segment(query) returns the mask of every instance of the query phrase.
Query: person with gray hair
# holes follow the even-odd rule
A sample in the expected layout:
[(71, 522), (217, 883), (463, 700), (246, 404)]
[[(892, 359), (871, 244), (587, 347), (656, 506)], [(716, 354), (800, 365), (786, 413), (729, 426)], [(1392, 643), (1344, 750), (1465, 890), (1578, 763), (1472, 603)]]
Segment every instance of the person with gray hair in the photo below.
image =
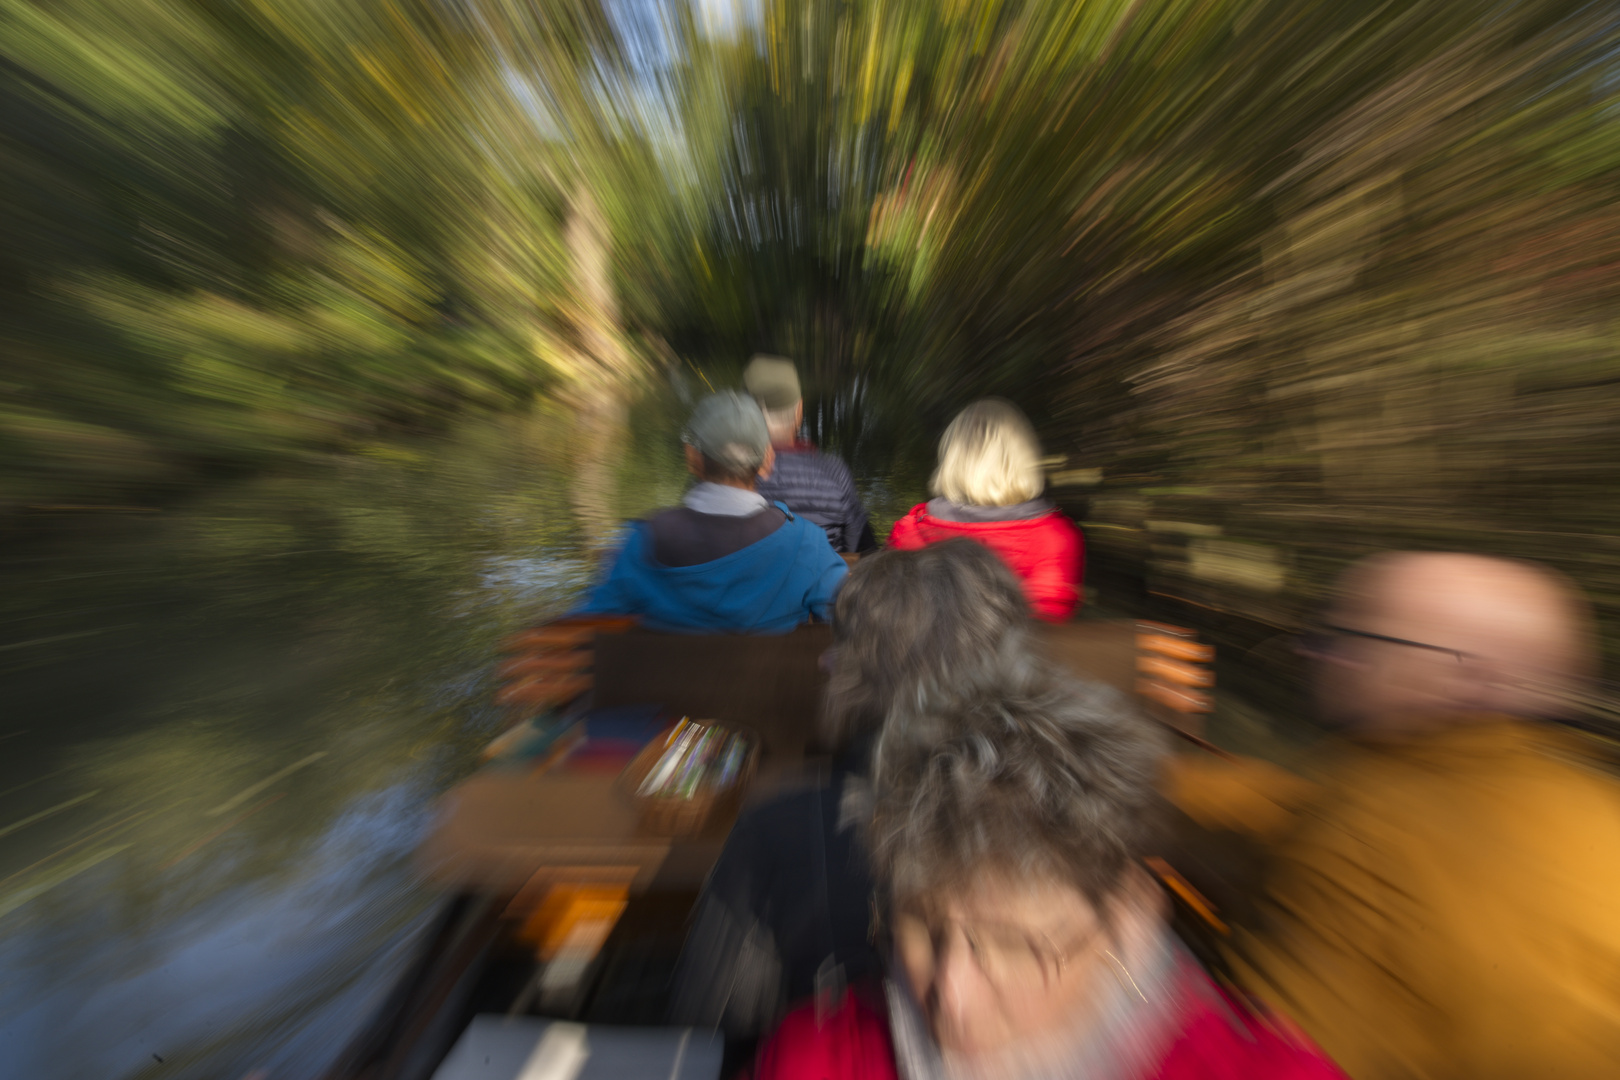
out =
[(1161, 805), (1157, 785), (1166, 742), (1163, 730), (1141, 716), (1114, 690), (1056, 675), (1021, 690), (988, 692), (902, 711), (885, 722), (874, 753), (870, 851), (892, 959), (890, 979), (866, 994), (853, 990), (792, 1012), (760, 1054), (754, 1080), (818, 1077), (822, 1080), (1097, 1077), (1131, 1080), (1243, 1077), (1255, 1080), (1327, 1080), (1341, 1075), (1319, 1052), (1223, 993), (1170, 932), (1163, 895), (1141, 862), (1152, 850)]
[(638, 614), (651, 629), (709, 633), (786, 633), (813, 617), (826, 621), (848, 566), (827, 545), (822, 530), (779, 503), (772, 504), (756, 491), (759, 479), (770, 473), (774, 457), (762, 415), (753, 401), (731, 391), (705, 397), (694, 410), (684, 435), (686, 464), (697, 480), (678, 507), (660, 511), (646, 521), (631, 522), (627, 538), (606, 574), (575, 614)]
[(782, 503), (823, 528), (832, 547), (840, 553), (864, 553), (878, 546), (846, 463), (800, 438), (804, 410), (799, 375), (791, 359), (760, 354), (753, 357), (744, 372), (744, 384), (763, 410), (777, 464), (769, 477), (762, 481), (759, 489), (765, 497)]
[(826, 778), (743, 813), (701, 895), (675, 980), (673, 1023), (723, 1027), (732, 1038), (747, 1039), (769, 1032), (789, 1005), (816, 991), (877, 975), (881, 961), (871, 944), (872, 890), (857, 826), (869, 815), (871, 745), (890, 714), (945, 706), (959, 699), (997, 691), (1024, 693), (1049, 682), (1052, 670), (1029, 650), (1032, 622), (1017, 580), (992, 552), (966, 540), (914, 552), (881, 552), (857, 563), (836, 603), (829, 677), (822, 708), (822, 740), (834, 754)]
[(836, 638), (821, 717), (822, 738), (835, 747), (869, 742), (890, 715), (997, 689), (1033, 686), (1051, 674), (1046, 662), (1033, 648), (1034, 625), (1017, 579), (991, 550), (967, 540), (956, 540), (911, 552), (887, 551), (863, 561), (848, 580), (836, 606), (834, 625)]

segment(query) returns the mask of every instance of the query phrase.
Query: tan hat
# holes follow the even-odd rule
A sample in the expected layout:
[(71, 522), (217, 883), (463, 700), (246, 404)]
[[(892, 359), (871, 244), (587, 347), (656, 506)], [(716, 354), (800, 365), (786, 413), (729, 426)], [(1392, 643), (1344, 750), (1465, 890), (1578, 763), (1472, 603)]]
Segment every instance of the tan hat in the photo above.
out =
[(743, 380), (748, 392), (766, 409), (774, 411), (790, 408), (802, 399), (801, 386), (794, 363), (786, 358), (764, 354), (756, 354), (745, 368)]

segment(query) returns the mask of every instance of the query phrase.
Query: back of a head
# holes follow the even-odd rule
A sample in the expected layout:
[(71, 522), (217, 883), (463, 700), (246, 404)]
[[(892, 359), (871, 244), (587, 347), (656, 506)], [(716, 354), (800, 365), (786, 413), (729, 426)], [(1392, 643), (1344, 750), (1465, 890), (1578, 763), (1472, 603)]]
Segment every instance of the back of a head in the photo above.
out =
[(836, 603), (834, 622), (838, 644), (823, 708), (823, 732), (835, 745), (876, 727), (897, 704), (917, 707), (981, 693), (989, 687), (1026, 685), (1044, 668), (1028, 649), (1032, 618), (1019, 581), (994, 552), (970, 540), (958, 539), (911, 551), (888, 550), (861, 560), (847, 578)]
[(1167, 743), (1162, 729), (1143, 718), (1113, 689), (1056, 675), (1029, 694), (990, 694), (910, 717), (907, 723), (886, 725), (874, 755), (874, 785), (877, 796), (870, 840), (877, 878), (898, 898), (956, 889), (983, 872), (1000, 872), (1015, 880), (1046, 880), (1075, 885), (1098, 907), (1119, 889), (1129, 865), (1143, 854), (1159, 823), (1157, 778)]
[(1040, 464), (1041, 450), (1033, 428), (1023, 413), (1007, 401), (986, 398), (967, 407), (955, 417), (940, 439), (938, 464), (930, 485), (933, 492), (957, 504), (984, 506), (1009, 506), (1037, 498), (1045, 486)]
[(697, 449), (705, 460), (705, 476), (736, 480), (750, 480), (765, 462), (771, 444), (764, 420), (757, 405), (750, 398), (732, 391), (721, 391), (709, 395), (700, 401), (692, 413), (683, 436), (683, 441)]
[(1533, 563), (1468, 554), (1403, 552), (1380, 555), (1357, 564), (1343, 578), (1332, 621), (1353, 630), (1426, 645), (1429, 649), (1370, 639), (1357, 642), (1357, 663), (1328, 674), (1323, 703), (1351, 723), (1398, 729), (1420, 723), (1425, 716), (1495, 713), (1527, 717), (1548, 717), (1564, 714), (1569, 696), (1596, 671), (1595, 637), (1589, 604), (1571, 582), (1553, 570)]
[(792, 361), (783, 357), (761, 354), (756, 354), (745, 368), (743, 378), (747, 391), (758, 403), (763, 412), (773, 443), (780, 445), (791, 443), (797, 434), (802, 390), (796, 367)]

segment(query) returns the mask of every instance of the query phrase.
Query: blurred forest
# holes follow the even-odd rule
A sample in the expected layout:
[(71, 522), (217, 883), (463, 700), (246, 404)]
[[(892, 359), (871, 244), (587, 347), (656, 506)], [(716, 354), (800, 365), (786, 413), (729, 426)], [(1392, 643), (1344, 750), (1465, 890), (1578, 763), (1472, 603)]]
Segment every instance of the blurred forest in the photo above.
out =
[[(1362, 4), (1232, 0), (0, 0), (0, 219), (7, 242), (0, 250), (0, 516), (63, 503), (151, 499), (228, 474), (361, 450), (393, 432), (439, 431), (465, 418), (559, 402), (577, 427), (577, 468), (604, 469), (638, 395), (730, 374), (756, 348), (797, 357), (809, 380), (811, 432), (874, 472), (926, 457), (947, 417), (973, 396), (998, 392), (1028, 408), (1053, 454), (1052, 491), (1084, 520), (1101, 572), (1129, 594), (1242, 617), (1227, 633), (1246, 648), (1295, 623), (1342, 560), (1381, 546), (1463, 547), (1546, 559), (1578, 577), (1610, 618), (1620, 611), (1620, 538), (1608, 495), (1620, 475), (1620, 117), (1620, 13), (1574, 0), (1433, 0)], [(584, 496), (582, 521), (607, 514)]]

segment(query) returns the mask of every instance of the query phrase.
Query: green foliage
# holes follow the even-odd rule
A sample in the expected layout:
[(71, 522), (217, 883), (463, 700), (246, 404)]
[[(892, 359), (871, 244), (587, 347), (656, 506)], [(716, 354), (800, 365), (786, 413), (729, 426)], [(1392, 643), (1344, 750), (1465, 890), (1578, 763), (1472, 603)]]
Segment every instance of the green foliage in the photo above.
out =
[[(927, 457), (944, 420), (972, 396), (1001, 392), (1026, 406), (1069, 471), (1103, 470), (1096, 507), (1136, 506), (1125, 518), (1094, 517), (1099, 549), (1159, 593), (1275, 626), (1291, 624), (1344, 559), (1385, 545), (1456, 546), (1550, 559), (1593, 588), (1605, 610), (1620, 613), (1620, 589), (1596, 536), (1615, 531), (1608, 498), (1620, 460), (1613, 309), (1620, 289), (1620, 219), (1614, 216), (1618, 25), (1603, 10), (1569, 2), (1310, 5), (1279, 1), (1093, 3), (780, 1), (732, 38), (692, 42), (682, 116), (706, 154), (704, 231), (665, 309), (691, 322), (679, 339), (733, 355), (763, 347), (793, 354), (812, 371), (816, 431), (860, 455), (864, 447)], [(1221, 559), (1161, 527), (1191, 522), (1219, 537)], [(1056, 489), (1082, 515), (1086, 489)]]
[[(221, 3), (216, 0), (144, 0), (121, 4), (0, 2), (0, 96), (6, 105), (0, 156), (0, 227), (16, 241), (0, 258), (5, 407), (0, 410), (0, 510), (39, 500), (120, 497), (131, 486), (187, 483), (203, 470), (259, 466), (355, 445), (392, 428), (439, 429), (466, 409), (521, 409), (588, 376), (595, 364), (622, 382), (644, 362), (634, 336), (621, 331), (613, 280), (621, 261), (608, 230), (580, 238), (568, 233), (585, 193), (632, 189), (656, 215), (663, 184), (637, 133), (623, 130), (595, 91), (617, 80), (617, 40), (600, 8), (554, 13), (496, 1), (454, 9), (415, 0)], [(581, 283), (589, 262), (605, 260), (606, 285)]]
[[(1149, 506), (1096, 529), (1160, 591), (1280, 624), (1344, 557), (1381, 543), (1466, 544), (1554, 558), (1619, 604), (1579, 537), (1611, 529), (1604, 494), (1615, 479), (1614, 302), (1620, 283), (1614, 19), (1575, 0), (1342, 4), (1268, 0), (762, 0), (758, 4), (369, 0), (141, 0), (116, 6), (0, 0), (5, 58), (0, 223), (18, 241), (0, 254), (5, 359), (0, 504), (191, 477), (201, 467), (259, 465), (371, 443), (392, 427), (440, 429), (459, 413), (563, 402), (608, 446), (625, 396), (661, 368), (720, 382), (758, 348), (794, 355), (806, 372), (812, 433), (881, 471), (895, 458), (926, 458), (945, 419), (972, 396), (1000, 392), (1024, 404), (1072, 475), (1103, 469), (1102, 506)], [(1276, 549), (1273, 569), (1238, 572), (1153, 531), (1153, 522), (1191, 522)], [(1269, 596), (1238, 581), (1285, 582)]]

